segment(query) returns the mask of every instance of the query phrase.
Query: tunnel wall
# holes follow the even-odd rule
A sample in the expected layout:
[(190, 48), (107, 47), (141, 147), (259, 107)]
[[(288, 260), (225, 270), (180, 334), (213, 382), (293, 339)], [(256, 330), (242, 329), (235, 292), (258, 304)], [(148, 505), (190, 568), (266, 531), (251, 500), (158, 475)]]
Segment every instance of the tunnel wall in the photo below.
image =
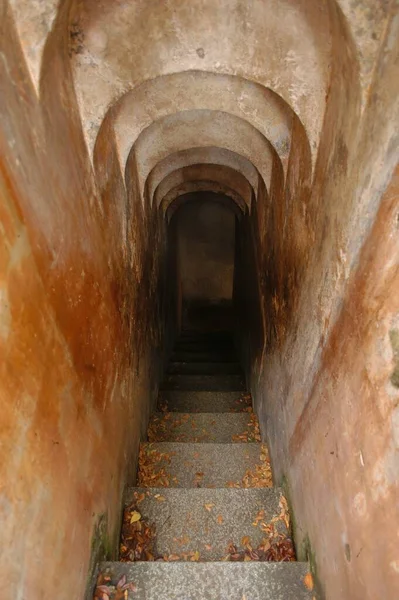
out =
[[(155, 395), (161, 360), (162, 283), (157, 272), (165, 246), (158, 245), (152, 260), (133, 252), (131, 242), (147, 226), (139, 212), (129, 221), (129, 205), (116, 155), (110, 152), (100, 180), (95, 182), (82, 132), (68, 66), (67, 43), (56, 21), (53, 34), (60, 36), (56, 45), (50, 35), (44, 50), (46, 68), (40, 83), (40, 102), (30, 77), (6, 2), (0, 7), (0, 74), (1, 230), (3, 241), (1, 253), (0, 389), (1, 403), (1, 477), (0, 506), (1, 537), (0, 550), (2, 568), (7, 575), (7, 592), (13, 597), (39, 598), (62, 597), (81, 598), (94, 563), (100, 558), (115, 556), (120, 523), (121, 497), (125, 485), (134, 481), (138, 446)], [(151, 306), (154, 296), (161, 299)], [(59, 19), (65, 18), (61, 7)]]
[[(254, 241), (258, 275), (247, 273), (236, 284), (236, 289), (259, 283), (261, 305), (254, 299), (251, 303), (253, 314), (263, 315), (265, 334), (263, 347), (259, 346), (256, 322), (244, 346), (248, 377), (263, 431), (270, 445), (276, 482), (285, 486), (294, 510), (296, 539), (299, 557), (311, 559), (327, 598), (370, 599), (395, 596), (398, 584), (398, 565), (392, 526), (398, 501), (398, 448), (397, 415), (398, 389), (391, 383), (396, 359), (391, 340), (399, 309), (399, 286), (397, 262), (399, 247), (397, 231), (398, 199), (397, 178), (390, 180), (397, 158), (397, 135), (392, 121), (382, 116), (396, 114), (396, 95), (391, 84), (396, 77), (391, 42), (397, 34), (397, 19), (390, 19), (365, 109), (362, 114), (354, 80), (356, 64), (349, 44), (334, 47), (336, 58), (312, 190), (306, 191), (307, 186), (286, 188), (284, 203), (265, 204), (270, 208), (254, 216), (245, 244), (250, 248), (249, 234)], [(306, 209), (295, 203), (294, 189), (302, 191)], [(300, 164), (300, 152), (290, 157), (291, 164)]]

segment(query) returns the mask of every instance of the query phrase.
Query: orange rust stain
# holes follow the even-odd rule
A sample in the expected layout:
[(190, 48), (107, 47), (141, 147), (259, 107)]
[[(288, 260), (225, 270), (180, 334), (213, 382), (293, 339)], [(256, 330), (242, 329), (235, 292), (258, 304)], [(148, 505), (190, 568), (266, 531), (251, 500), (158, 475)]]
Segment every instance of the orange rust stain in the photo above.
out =
[[(398, 270), (395, 264), (390, 265), (390, 258), (395, 255), (397, 244), (395, 235), (386, 234), (387, 224), (393, 224), (397, 216), (399, 192), (398, 169), (384, 195), (375, 223), (359, 259), (360, 268), (356, 272), (350, 285), (339, 317), (333, 328), (322, 356), (321, 364), (304, 408), (291, 438), (289, 448), (293, 458), (299, 451), (319, 413), (330, 399), (328, 394), (316, 393), (323, 379), (330, 378), (333, 386), (336, 381), (346, 379), (350, 381), (353, 377), (353, 357), (359, 355), (359, 343), (364, 343), (366, 355), (369, 342), (369, 330), (377, 315), (380, 320), (384, 314), (394, 314), (398, 308), (399, 288)], [(373, 384), (364, 371), (362, 379), (357, 386), (373, 388)]]

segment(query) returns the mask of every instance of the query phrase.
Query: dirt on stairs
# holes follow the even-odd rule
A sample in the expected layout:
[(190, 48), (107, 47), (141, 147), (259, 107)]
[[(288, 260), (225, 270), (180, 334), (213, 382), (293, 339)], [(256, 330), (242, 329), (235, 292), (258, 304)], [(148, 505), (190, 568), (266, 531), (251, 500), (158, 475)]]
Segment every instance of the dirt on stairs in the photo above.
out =
[(245, 390), (245, 378), (237, 361), (232, 339), (228, 333), (220, 332), (211, 333), (183, 332), (177, 344), (160, 393), (157, 410), (153, 415), (148, 428), (148, 442), (141, 444), (137, 481), (138, 487), (127, 490), (120, 548), (120, 562), (101, 563), (95, 594), (95, 600), (277, 600), (314, 600), (313, 583), (307, 563), (297, 563), (291, 538), (287, 502), (281, 490), (274, 486), (267, 447), (261, 441), (258, 421), (252, 409), (251, 396)]

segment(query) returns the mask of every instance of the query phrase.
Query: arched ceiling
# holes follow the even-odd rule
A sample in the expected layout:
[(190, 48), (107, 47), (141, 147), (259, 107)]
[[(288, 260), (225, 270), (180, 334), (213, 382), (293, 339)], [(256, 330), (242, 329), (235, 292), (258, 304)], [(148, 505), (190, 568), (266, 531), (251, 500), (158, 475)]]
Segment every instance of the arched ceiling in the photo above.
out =
[[(231, 42), (227, 49), (215, 48), (218, 40), (226, 40), (222, 36), (226, 29), (232, 30), (241, 12), (243, 18), (240, 27), (247, 40), (243, 48), (254, 45), (253, 40), (260, 29), (265, 29), (271, 21), (271, 29), (275, 30), (275, 22), (287, 8), (292, 17), (286, 20), (283, 14), (283, 24), (288, 31), (295, 15), (290, 9), (290, 5), (295, 5), (301, 17), (293, 31), (297, 33), (303, 20), (308, 22), (307, 30), (316, 29), (312, 37), (321, 38), (331, 26), (331, 14), (336, 8), (342, 13), (354, 41), (359, 59), (359, 69), (362, 92), (362, 103), (364, 107), (368, 89), (372, 79), (374, 64), (386, 26), (390, 3), (382, 0), (323, 0), (280, 2), (281, 7), (277, 13), (274, 9), (277, 2), (257, 1), (258, 7), (253, 7), (254, 2), (246, 1), (226, 4), (210, 0), (199, 6), (199, 2), (190, 2), (190, 12), (195, 14), (195, 20), (175, 14), (189, 9), (176, 2), (152, 2), (146, 11), (145, 1), (131, 3), (137, 7), (126, 7), (127, 2), (111, 0), (87, 0), (83, 3), (76, 0), (7, 0), (11, 8), (25, 57), (35, 88), (39, 92), (40, 72), (47, 66), (42, 64), (44, 47), (48, 36), (61, 12), (69, 19), (64, 23), (70, 34), (78, 37), (79, 53), (89, 40), (89, 50), (78, 59), (86, 63), (89, 71), (89, 57), (92, 57), (91, 78), (96, 80), (95, 67), (101, 63), (101, 58), (106, 54), (111, 64), (101, 69), (101, 79), (108, 73), (111, 77), (105, 77), (107, 100), (99, 104), (109, 107), (114, 103), (113, 88), (123, 92), (129, 85), (129, 75), (113, 81), (114, 75), (120, 71), (112, 67), (113, 42), (118, 36), (118, 22), (126, 15), (124, 30), (143, 31), (132, 44), (131, 40), (126, 40), (120, 45), (121, 34), (116, 41), (119, 61), (122, 57), (122, 47), (132, 46), (140, 48), (137, 53), (130, 52), (130, 72), (135, 69), (135, 62), (142, 54), (143, 44), (156, 42), (154, 49), (146, 49), (146, 57), (140, 62), (147, 63), (157, 54), (157, 47), (173, 47), (167, 53), (163, 51), (161, 69), (166, 71), (168, 54), (176, 65), (180, 53), (186, 48), (188, 56), (186, 60), (202, 69), (212, 59), (216, 72), (224, 72), (222, 57), (218, 57), (219, 51), (223, 50), (223, 55), (231, 54)], [(225, 13), (221, 23), (221, 29), (211, 47), (204, 46), (209, 37), (204, 34), (204, 27), (219, 22), (214, 20), (224, 9)], [(180, 31), (183, 24), (189, 21), (194, 32), (191, 44), (187, 37), (192, 33), (181, 36)], [(265, 22), (257, 26), (252, 25), (256, 14)], [(165, 40), (157, 39), (162, 37), (162, 19), (165, 19)], [(323, 13), (323, 21), (317, 27), (318, 12)], [(235, 13), (231, 24), (226, 23), (230, 12)], [(180, 47), (174, 59), (173, 42)], [(149, 17), (144, 32), (141, 24), (145, 17)], [(109, 40), (108, 23), (112, 24), (113, 34)], [(200, 20), (197, 14), (203, 8), (204, 14)], [(145, 33), (153, 29), (152, 35), (146, 39)], [(250, 49), (245, 54), (256, 53), (256, 49)], [(268, 14), (272, 13), (276, 16), (271, 20)], [(175, 72), (183, 69), (175, 68), (170, 71)], [(134, 22), (136, 14), (141, 18)], [(263, 38), (255, 46), (261, 46)], [(214, 56), (208, 56), (212, 48)], [(273, 47), (273, 40), (267, 45)], [(98, 124), (103, 119), (99, 115)]]
[[(388, 14), (381, 1), (363, 0), (361, 10), (355, 0), (195, 0), (185, 3), (176, 1), (112, 0), (32, 0), (27, 11), (23, 0), (9, 0), (34, 84), (38, 90), (41, 58), (47, 33), (53, 26), (53, 38), (58, 34), (63, 55), (70, 63), (68, 70), (75, 90), (85, 140), (98, 176), (106, 174), (107, 152), (111, 144), (119, 160), (122, 173), (137, 174), (139, 195), (150, 207), (154, 199), (157, 206), (191, 165), (191, 176), (197, 171), (198, 182), (211, 181), (218, 185), (227, 185), (221, 174), (230, 169), (235, 191), (249, 207), (252, 196), (257, 199), (259, 184), (269, 192), (274, 180), (284, 187), (286, 180), (308, 181), (316, 162), (329, 93), (334, 82), (331, 77), (337, 52), (350, 46), (353, 38), (360, 61), (361, 84), (365, 90), (370, 80), (378, 44), (361, 25), (373, 21), (372, 31), (381, 34)], [(294, 130), (300, 137), (306, 160), (297, 155), (293, 160)]]
[[(273, 163), (276, 153), (268, 141), (260, 132), (243, 120), (224, 112), (202, 110), (200, 111), (185, 111), (159, 120), (144, 131), (133, 146), (127, 162), (127, 170), (130, 162), (134, 161), (137, 174), (140, 193), (143, 194), (147, 177), (156, 164), (171, 154), (188, 148), (212, 146), (221, 147), (241, 155), (251, 162), (258, 170), (269, 189)], [(151, 199), (155, 190), (150, 185), (148, 192)], [(279, 165), (282, 170), (281, 162), (277, 161)]]
[(328, 7), (326, 2), (314, 0), (230, 0), (227, 5), (225, 0), (193, 0), (187, 4), (175, 1), (150, 3), (146, 0), (131, 2), (110, 2), (106, 0), (88, 0), (74, 5), (70, 16), (84, 32), (84, 42), (80, 51), (73, 56), (74, 79), (88, 145), (93, 132), (97, 131), (108, 109), (125, 94), (148, 80), (165, 75), (189, 71), (205, 71), (209, 73), (233, 75), (255, 82), (274, 91), (293, 109), (303, 123), (313, 144), (317, 146), (321, 130), (329, 81), (329, 69), (331, 45)]
[(197, 164), (175, 170), (165, 177), (157, 187), (154, 194), (154, 205), (159, 206), (172, 190), (183, 184), (207, 181), (217, 183), (235, 191), (243, 201), (242, 210), (250, 209), (252, 197), (252, 188), (247, 179), (242, 175), (233, 169), (223, 165), (205, 164)]
[(187, 194), (195, 192), (212, 192), (216, 194), (219, 194), (231, 199), (242, 213), (246, 213), (246, 205), (243, 199), (235, 189), (225, 184), (210, 180), (199, 180), (195, 181), (184, 182), (170, 190), (163, 199), (160, 205), (165, 214), (167, 213), (169, 206), (177, 199)]
[[(171, 201), (166, 210), (166, 217), (169, 223), (173, 216), (183, 204), (197, 201), (203, 197), (201, 192), (192, 191), (178, 196), (173, 200)], [(207, 199), (211, 199), (212, 201), (222, 205), (232, 211), (239, 219), (242, 217), (242, 213), (236, 202), (227, 195), (218, 193), (211, 190), (207, 190)]]
[(171, 154), (156, 165), (149, 174), (146, 184), (147, 189), (156, 190), (160, 183), (172, 173), (186, 167), (193, 165), (220, 165), (232, 169), (237, 173), (242, 175), (248, 182), (252, 189), (252, 195), (255, 197), (257, 193), (260, 175), (251, 162), (240, 155), (225, 149), (210, 146), (210, 147), (191, 148)]
[[(189, 71), (147, 81), (123, 96), (121, 100), (109, 110), (105, 118), (102, 130), (107, 131), (106, 122), (112, 120), (122, 167), (124, 169), (131, 146), (144, 129), (159, 119), (178, 112), (193, 110), (214, 110), (228, 113), (239, 117), (255, 127), (268, 139), (279, 155), (286, 172), (291, 140), (292, 121), (297, 117), (288, 105), (276, 94), (262, 86), (240, 78), (197, 71)], [(93, 128), (89, 135), (95, 134)], [(91, 146), (95, 140), (90, 139)]]
[[(152, 205), (154, 193), (164, 177), (173, 171), (169, 157), (179, 154), (181, 168), (192, 164), (192, 152), (200, 148), (212, 148), (218, 159), (212, 163), (232, 167), (224, 161), (225, 152), (233, 153), (252, 170), (252, 179), (248, 180), (256, 196), (260, 177), (266, 190), (270, 191), (273, 173), (283, 182), (288, 173), (293, 127), (302, 128), (315, 164), (329, 82), (330, 39), (328, 6), (312, 0), (232, 0), (227, 8), (224, 0), (195, 0), (187, 6), (174, 2), (156, 3), (156, 8), (141, 0), (133, 3), (121, 2), (112, 5), (104, 0), (97, 2), (89, 1), (72, 6), (71, 17), (85, 33), (81, 48), (72, 57), (73, 76), (84, 127), (84, 134), (91, 154), (96, 140), (102, 153), (111, 127), (122, 172), (137, 175), (139, 195), (146, 205)], [(100, 157), (94, 157), (94, 164), (101, 165)]]

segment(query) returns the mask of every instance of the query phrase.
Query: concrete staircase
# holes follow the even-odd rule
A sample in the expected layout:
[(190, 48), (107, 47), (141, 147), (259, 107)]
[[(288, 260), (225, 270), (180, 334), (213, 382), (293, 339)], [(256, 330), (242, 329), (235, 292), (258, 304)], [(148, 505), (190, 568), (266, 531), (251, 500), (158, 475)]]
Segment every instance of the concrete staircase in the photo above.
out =
[(159, 397), (158, 408), (150, 422), (147, 442), (141, 445), (137, 487), (127, 491), (121, 547), (121, 562), (102, 563), (95, 598), (116, 599), (135, 598), (139, 600), (298, 600), (312, 599), (312, 580), (306, 563), (291, 562), (293, 553), (286, 502), (281, 490), (273, 486), (267, 447), (260, 442), (258, 422), (252, 411), (250, 396), (245, 393), (244, 377), (236, 358), (231, 338), (225, 333), (182, 333), (175, 350)]

